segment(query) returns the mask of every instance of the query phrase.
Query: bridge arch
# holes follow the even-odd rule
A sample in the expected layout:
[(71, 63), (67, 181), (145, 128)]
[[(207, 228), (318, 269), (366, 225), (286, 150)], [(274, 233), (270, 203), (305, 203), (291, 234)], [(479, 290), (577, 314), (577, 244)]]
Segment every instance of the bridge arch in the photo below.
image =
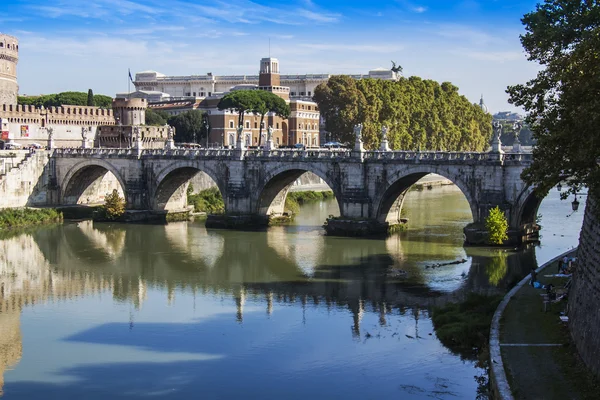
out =
[(338, 182), (334, 182), (327, 174), (327, 170), (323, 167), (312, 165), (301, 164), (297, 165), (285, 165), (277, 167), (268, 171), (264, 179), (255, 194), (255, 198), (253, 204), (255, 204), (255, 211), (258, 215), (267, 216), (273, 215), (276, 216), (284, 214), (285, 199), (294, 182), (302, 175), (307, 172), (315, 174), (325, 182), (333, 192), (341, 213), (343, 215), (341, 196), (341, 186)]
[(529, 186), (520, 192), (516, 202), (516, 212), (513, 216), (513, 221), (511, 221), (511, 226), (520, 227), (536, 223), (539, 208), (545, 197), (541, 197), (535, 191), (533, 187)]
[(158, 174), (153, 186), (154, 190), (151, 194), (151, 209), (156, 210), (180, 210), (186, 207), (187, 203), (187, 192), (188, 183), (197, 173), (206, 173), (218, 188), (224, 199), (226, 198), (225, 187), (215, 170), (207, 166), (192, 162), (176, 162), (162, 169)]
[(79, 162), (71, 168), (70, 168), (60, 184), (61, 190), (60, 203), (64, 205), (84, 204), (95, 203), (103, 201), (106, 194), (116, 188), (119, 193), (128, 203), (127, 198), (126, 185), (120, 173), (112, 164), (100, 159), (92, 159)]
[(387, 188), (374, 200), (375, 218), (381, 223), (387, 222), (391, 224), (395, 224), (399, 222), (401, 209), (409, 189), (422, 178), (429, 174), (437, 174), (453, 182), (461, 191), (465, 197), (469, 205), (471, 212), (473, 221), (478, 221), (478, 205), (474, 194), (465, 180), (459, 176), (445, 168), (441, 168), (434, 166), (419, 165), (419, 166), (404, 167), (391, 174), (387, 180)]

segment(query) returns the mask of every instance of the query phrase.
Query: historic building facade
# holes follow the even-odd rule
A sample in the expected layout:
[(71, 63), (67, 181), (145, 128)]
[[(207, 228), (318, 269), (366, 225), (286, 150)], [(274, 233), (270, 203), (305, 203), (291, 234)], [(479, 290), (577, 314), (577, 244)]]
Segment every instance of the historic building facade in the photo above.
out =
[[(196, 109), (207, 113), (210, 126), (210, 134), (208, 140), (208, 145), (217, 146), (235, 146), (238, 122), (238, 116), (236, 112), (231, 110), (219, 110), (217, 106), (222, 97), (231, 90), (262, 90), (269, 91), (284, 99), (290, 106), (291, 113), (289, 119), (283, 119), (271, 113), (266, 115), (262, 127), (262, 138), (259, 138), (261, 130), (260, 123), (260, 116), (249, 114), (245, 115), (243, 125), (244, 142), (248, 146), (258, 146), (266, 143), (268, 126), (273, 128), (272, 138), (274, 146), (289, 146), (297, 144), (302, 144), (308, 147), (319, 146), (320, 115), (317, 104), (306, 97), (292, 97), (290, 88), (285, 86), (281, 78), (279, 61), (275, 58), (263, 58), (260, 62), (260, 72), (254, 83), (241, 83), (232, 87), (228, 86), (224, 92), (206, 92), (202, 91), (198, 92), (205, 97), (194, 97), (193, 92), (191, 97), (174, 97), (170, 100), (153, 103), (149, 103), (150, 108), (165, 111), (171, 115), (176, 115), (185, 111)], [(131, 95), (136, 96), (136, 92)]]
[(19, 44), (17, 38), (0, 33), (0, 104), (17, 104), (18, 85), (17, 80), (17, 68)]
[[(155, 71), (143, 71), (136, 74), (134, 84), (137, 90), (164, 93), (176, 98), (189, 97), (202, 98), (211, 96), (215, 93), (229, 92), (233, 87), (243, 85), (260, 85), (259, 80), (260, 75), (239, 75), (219, 76), (208, 73), (204, 75), (176, 76), (167, 76)], [(280, 86), (289, 88), (289, 98), (305, 98), (310, 99), (314, 94), (314, 90), (319, 84), (327, 82), (332, 75), (328, 74), (303, 74), (299, 75), (280, 75)], [(374, 78), (388, 80), (396, 80), (400, 77), (396, 72), (385, 69), (375, 69), (366, 74), (355, 74), (350, 76), (356, 79)], [(276, 65), (279, 72), (279, 61)]]

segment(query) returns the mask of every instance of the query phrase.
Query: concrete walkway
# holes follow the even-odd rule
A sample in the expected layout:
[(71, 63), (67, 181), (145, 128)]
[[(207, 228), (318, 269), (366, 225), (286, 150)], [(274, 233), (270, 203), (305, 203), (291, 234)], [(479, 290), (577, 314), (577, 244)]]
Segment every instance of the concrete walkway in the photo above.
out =
[[(559, 320), (560, 313), (566, 309), (566, 301), (548, 305), (545, 311), (542, 294), (547, 291), (540, 289), (535, 289), (528, 284), (530, 279), (526, 278), (524, 283), (518, 286), (506, 304), (499, 326), (499, 344), (501, 359), (492, 362), (503, 364), (510, 392), (501, 397), (509, 400), (512, 395), (516, 399), (600, 399), (600, 381), (590, 374), (580, 360), (569, 333), (567, 324)], [(538, 280), (545, 285), (551, 283), (560, 291), (569, 278), (544, 277), (557, 273), (558, 257), (538, 270)]]

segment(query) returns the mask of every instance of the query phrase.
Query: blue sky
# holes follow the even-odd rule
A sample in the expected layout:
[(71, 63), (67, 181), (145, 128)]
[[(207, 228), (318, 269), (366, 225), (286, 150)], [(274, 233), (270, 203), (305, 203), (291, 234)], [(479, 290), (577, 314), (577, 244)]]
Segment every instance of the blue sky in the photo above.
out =
[(268, 55), (271, 39), (271, 56), (279, 58), (282, 73), (365, 73), (377, 67), (390, 67), (392, 59), (404, 67), (404, 74), (453, 83), (473, 102), (478, 102), (481, 93), (492, 112), (515, 109), (507, 103), (506, 85), (524, 82), (534, 76), (539, 67), (526, 59), (518, 39), (523, 30), (520, 20), (523, 14), (534, 9), (536, 1), (520, 0), (382, 0), (369, 2), (353, 0), (292, 0), (286, 1), (212, 0), (1, 0), (0, 31), (19, 37), (20, 43), (19, 82), (21, 94), (37, 94), (71, 90), (85, 91), (90, 87), (97, 93), (112, 95), (127, 90), (127, 71), (156, 70), (168, 75), (205, 74), (257, 74), (260, 58)]

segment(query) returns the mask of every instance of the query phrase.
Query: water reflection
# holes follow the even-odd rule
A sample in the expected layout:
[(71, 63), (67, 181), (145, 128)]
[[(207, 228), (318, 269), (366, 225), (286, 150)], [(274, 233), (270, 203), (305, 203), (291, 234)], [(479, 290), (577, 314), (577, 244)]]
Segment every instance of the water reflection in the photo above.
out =
[[(526, 274), (535, 262), (535, 248), (490, 255), (489, 249), (462, 248), (462, 227), (471, 214), (460, 205), (461, 195), (445, 189), (408, 196), (410, 231), (382, 240), (324, 237), (320, 224), (331, 211), (327, 202), (306, 207), (307, 219), (300, 218), (295, 226), (273, 228), (261, 233), (208, 230), (200, 223), (175, 223), (164, 226), (73, 223), (36, 230), (0, 241), (0, 390), (4, 374), (11, 375), (12, 394), (35, 397), (58, 388), (41, 384), (45, 382), (78, 382), (62, 392), (67, 396), (91, 395), (88, 390), (101, 390), (98, 398), (125, 392), (129, 397), (170, 394), (168, 387), (177, 387), (176, 395), (193, 394), (198, 375), (206, 378), (220, 395), (227, 398), (227, 376), (236, 371), (239, 383), (248, 386), (248, 395), (261, 396), (260, 384), (278, 380), (288, 383), (273, 384), (273, 393), (289, 394), (290, 384), (301, 398), (302, 388), (319, 387), (329, 396), (364, 398), (377, 393), (384, 397), (400, 394), (420, 398), (427, 397), (440, 379), (453, 379), (457, 382), (450, 392), (459, 398), (473, 395), (473, 367), (449, 355), (435, 338), (427, 310), (432, 306), (461, 299), (469, 292), (492, 293), (502, 291)], [(466, 258), (466, 263), (434, 267), (438, 264)], [(430, 212), (423, 204), (425, 195), (438, 212)], [(29, 348), (29, 359), (21, 350)], [(387, 371), (388, 376), (371, 372)]]

